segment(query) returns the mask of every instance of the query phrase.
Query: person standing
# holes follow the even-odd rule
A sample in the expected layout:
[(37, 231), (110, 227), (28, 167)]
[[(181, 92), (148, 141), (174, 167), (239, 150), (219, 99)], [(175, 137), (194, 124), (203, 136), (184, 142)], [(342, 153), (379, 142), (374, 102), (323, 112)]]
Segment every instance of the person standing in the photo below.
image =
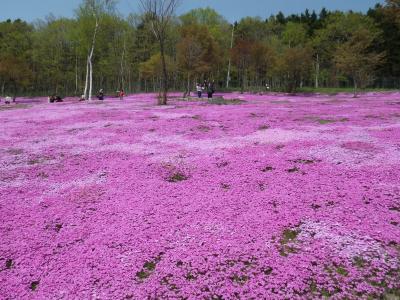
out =
[(119, 96), (120, 100), (123, 100), (125, 95), (125, 93), (123, 89), (121, 89), (120, 93), (119, 91)]
[(211, 99), (213, 96), (214, 91), (213, 90), (213, 84), (210, 82), (207, 87), (207, 94), (209, 99)]
[(203, 86), (202, 88), (201, 84), (197, 83), (196, 85), (197, 95), (198, 93), (198, 98), (202, 98), (202, 94)]

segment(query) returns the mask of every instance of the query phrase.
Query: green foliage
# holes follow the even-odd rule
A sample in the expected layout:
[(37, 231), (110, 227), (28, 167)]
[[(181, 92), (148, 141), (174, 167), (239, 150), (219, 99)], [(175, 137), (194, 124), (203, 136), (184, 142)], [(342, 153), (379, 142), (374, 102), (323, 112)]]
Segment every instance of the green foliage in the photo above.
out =
[(206, 26), (195, 24), (183, 26), (181, 29), (181, 39), (177, 46), (177, 56), (179, 65), (183, 72), (189, 76), (193, 74), (195, 75), (208, 74), (218, 65), (220, 55), (220, 51), (217, 44)]
[(32, 26), (18, 19), (13, 22), (9, 20), (5, 22), (0, 22), (0, 69), (1, 95), (5, 92), (16, 94), (18, 85), (19, 86), (26, 88), (28, 87), (32, 76), (30, 59), (32, 50), (32, 34), (33, 30)]
[(374, 80), (373, 75), (376, 68), (382, 61), (384, 57), (384, 53), (378, 53), (371, 51), (371, 47), (381, 34), (374, 24), (373, 20), (368, 17), (357, 14), (351, 14), (337, 19), (338, 28), (346, 24), (353, 30), (345, 32), (344, 28), (341, 29), (347, 34), (341, 37), (340, 44), (336, 46), (334, 58), (337, 68), (352, 79), (354, 83), (354, 91), (356, 96), (358, 86), (365, 87)]
[(305, 26), (304, 25), (292, 22), (290, 22), (286, 24), (285, 29), (283, 33), (282, 39), (284, 43), (290, 47), (294, 47), (303, 45), (306, 43), (307, 37), (307, 31)]
[[(155, 79), (159, 80), (161, 78), (162, 74), (162, 68), (161, 57), (160, 53), (157, 53), (149, 58), (148, 60), (140, 64), (139, 70), (142, 77), (142, 78), (149, 79)], [(172, 59), (168, 56), (166, 58), (167, 68), (171, 74), (172, 73), (173, 73), (175, 67)]]

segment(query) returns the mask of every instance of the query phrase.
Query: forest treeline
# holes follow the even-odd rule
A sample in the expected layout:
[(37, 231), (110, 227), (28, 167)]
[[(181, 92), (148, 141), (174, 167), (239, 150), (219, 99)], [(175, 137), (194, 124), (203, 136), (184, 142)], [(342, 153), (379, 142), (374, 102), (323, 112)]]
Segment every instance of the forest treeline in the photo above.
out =
[[(307, 10), (300, 14), (286, 16), (281, 12), (266, 19), (246, 17), (232, 25), (212, 8), (199, 8), (173, 18), (166, 29), (165, 56), (169, 90), (192, 90), (197, 82), (206, 79), (215, 80), (219, 89), (263, 90), (267, 86), (273, 90), (292, 92), (301, 87), (360, 87), (400, 88), (400, 0), (389, 0), (383, 5), (378, 4), (366, 13), (331, 11), (323, 9), (319, 12)], [(84, 0), (76, 10), (74, 18), (57, 18), (53, 16), (30, 23), (20, 20), (7, 20), (0, 23), (0, 82), (1, 94), (30, 95), (47, 95), (55, 93), (62, 95), (81, 95), (86, 87), (89, 66), (93, 71), (93, 90), (104, 89), (108, 94), (124, 88), (127, 92), (158, 91), (162, 83), (162, 70), (160, 46), (153, 31), (151, 20), (152, 16), (145, 12), (124, 17), (115, 8), (115, 2), (107, 1), (107, 5), (101, 5), (101, 0)], [(97, 3), (95, 15), (90, 4)], [(87, 59), (92, 53), (90, 64)]]

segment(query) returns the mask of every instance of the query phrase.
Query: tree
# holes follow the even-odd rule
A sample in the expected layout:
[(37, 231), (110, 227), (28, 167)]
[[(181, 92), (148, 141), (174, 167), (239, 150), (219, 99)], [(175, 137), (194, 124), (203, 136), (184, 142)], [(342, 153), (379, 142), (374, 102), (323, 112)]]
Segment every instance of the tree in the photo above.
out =
[(187, 84), (184, 96), (189, 95), (190, 93), (191, 80), (192, 76), (200, 76), (211, 72), (213, 68), (218, 62), (218, 56), (219, 52), (217, 48), (217, 45), (206, 26), (194, 24), (181, 27), (181, 41), (178, 43), (177, 48), (178, 63), (187, 80)]
[(75, 44), (70, 34), (72, 30), (76, 25), (76, 21), (63, 18), (58, 20), (51, 16), (47, 18), (47, 22), (39, 22), (36, 26), (36, 30), (33, 35), (33, 42), (32, 57), (35, 73), (35, 86), (48, 94), (58, 93), (68, 94), (69, 90), (74, 90), (73, 84), (74, 80)]
[(387, 13), (393, 16), (397, 22), (397, 23), (400, 27), (400, 0), (386, 0), (386, 5)]
[(298, 23), (288, 22), (285, 27), (285, 29), (282, 35), (283, 42), (291, 48), (291, 47), (295, 47), (300, 45), (304, 45), (307, 39), (307, 31), (304, 25)]
[(382, 33), (379, 42), (374, 43), (373, 48), (374, 51), (386, 53), (386, 60), (378, 67), (377, 76), (379, 79), (377, 83), (381, 85), (388, 85), (392, 87), (395, 86), (400, 77), (400, 0), (396, 1), (387, 1), (386, 5), (377, 4), (374, 9), (370, 9), (368, 12), (368, 16), (373, 19)]
[(311, 49), (306, 46), (299, 46), (295, 47), (289, 48), (284, 49), (277, 62), (276, 72), (280, 75), (283, 80), (284, 86), (287, 92), (295, 92), (297, 88), (301, 86), (304, 80), (308, 75), (310, 71), (311, 61)]
[[(158, 53), (149, 58), (148, 60), (144, 62), (139, 65), (139, 70), (141, 77), (147, 80), (151, 80), (153, 83), (153, 87), (155, 90), (157, 86), (162, 86), (162, 75), (163, 65), (161, 55), (162, 54)], [(168, 75), (169, 77), (174, 71), (174, 64), (172, 60), (169, 56), (165, 56), (165, 62), (167, 67)], [(160, 82), (160, 84), (157, 83)]]
[(166, 44), (168, 36), (167, 35), (167, 30), (172, 21), (174, 14), (180, 0), (140, 0), (143, 9), (145, 14), (149, 16), (150, 20), (151, 27), (154, 35), (158, 41), (160, 49), (161, 60), (162, 64), (162, 97), (159, 97), (159, 105), (167, 105), (168, 83), (168, 73), (166, 61)]
[(243, 93), (246, 85), (247, 85), (247, 76), (248, 68), (251, 62), (252, 54), (252, 49), (251, 44), (248, 40), (242, 39), (238, 41), (237, 40), (236, 44), (232, 50), (232, 59), (236, 65), (238, 70), (240, 81), (241, 92)]
[(273, 68), (276, 62), (276, 54), (274, 50), (268, 44), (260, 42), (253, 42), (251, 49), (251, 71), (253, 75), (253, 83), (259, 87), (263, 86), (270, 81), (270, 77), (272, 73)]
[(338, 86), (340, 81), (340, 76), (342, 75), (338, 69), (338, 65), (335, 58), (338, 48), (343, 46), (347, 42), (349, 41), (355, 32), (366, 32), (369, 38), (373, 37), (374, 44), (379, 44), (376, 33), (377, 29), (373, 19), (359, 13), (348, 13), (336, 12), (329, 14), (325, 21), (325, 26), (321, 29), (317, 31), (312, 41), (315, 59), (318, 59), (318, 66), (322, 73), (328, 73), (327, 85), (334, 86)]
[(88, 18), (94, 25), (93, 32), (88, 44), (87, 60), (86, 65), (86, 75), (85, 86), (83, 94), (84, 94), (86, 99), (91, 100), (92, 96), (93, 84), (93, 57), (96, 43), (96, 39), (100, 24), (101, 18), (105, 11), (112, 11), (115, 6), (115, 1), (111, 0), (85, 0), (81, 6), (78, 11), (78, 16), (82, 18)]
[(382, 61), (384, 57), (384, 53), (377, 53), (369, 51), (369, 49), (377, 36), (376, 32), (371, 31), (371, 28), (364, 28), (352, 33), (352, 34), (348, 41), (338, 47), (335, 54), (335, 62), (339, 70), (352, 78), (354, 85), (354, 97), (357, 97), (357, 87), (364, 87), (373, 80), (373, 75), (376, 68)]
[(27, 88), (31, 82), (32, 76), (31, 60), (32, 42), (32, 34), (33, 28), (25, 22), (18, 20), (13, 21), (9, 20), (5, 22), (0, 22), (0, 74), (1, 92), (3, 95), (6, 91), (10, 92), (12, 91), (15, 97), (21, 88)]
[(218, 55), (219, 58), (210, 75), (214, 78), (219, 78), (222, 86), (223, 77), (226, 69), (226, 79), (230, 73), (231, 62), (230, 57), (230, 52), (233, 46), (233, 34), (234, 26), (232, 27), (225, 18), (213, 9), (209, 7), (201, 8), (194, 9), (179, 17), (183, 27), (184, 26), (191, 25), (200, 25), (206, 27), (217, 45)]

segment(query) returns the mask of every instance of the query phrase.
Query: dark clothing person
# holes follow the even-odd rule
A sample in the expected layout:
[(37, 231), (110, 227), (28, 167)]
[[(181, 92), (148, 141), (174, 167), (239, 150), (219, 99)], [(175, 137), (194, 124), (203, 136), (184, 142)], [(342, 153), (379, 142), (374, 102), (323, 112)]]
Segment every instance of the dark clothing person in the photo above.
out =
[(209, 83), (207, 89), (208, 98), (210, 99), (213, 98), (213, 95), (215, 91), (214, 89), (214, 85), (213, 83)]
[(60, 96), (56, 95), (53, 95), (48, 98), (49, 103), (62, 102), (63, 102), (62, 98)]
[(123, 99), (125, 95), (125, 93), (123, 89), (119, 92), (119, 96), (120, 100), (124, 100)]
[(98, 100), (104, 100), (104, 93), (102, 89), (101, 89), (98, 94), (97, 96)]

